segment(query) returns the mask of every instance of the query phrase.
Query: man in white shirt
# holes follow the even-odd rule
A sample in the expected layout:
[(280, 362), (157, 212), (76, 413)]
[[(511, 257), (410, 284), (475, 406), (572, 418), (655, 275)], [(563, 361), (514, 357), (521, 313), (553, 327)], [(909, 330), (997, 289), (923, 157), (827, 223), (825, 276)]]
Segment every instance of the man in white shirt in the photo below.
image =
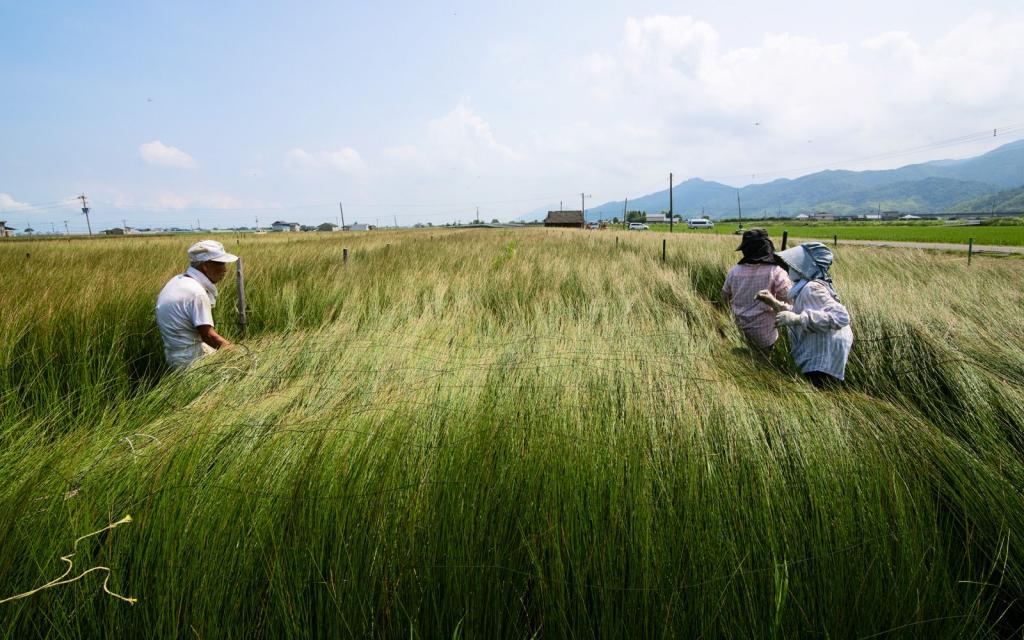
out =
[(156, 318), (163, 340), (166, 360), (173, 368), (183, 368), (205, 355), (231, 344), (218, 334), (214, 328), (212, 309), (216, 305), (217, 291), (216, 283), (222, 280), (227, 270), (227, 264), (237, 261), (238, 257), (226, 252), (222, 244), (211, 240), (196, 242), (188, 251), (190, 266), (184, 274), (177, 275), (168, 282), (159, 294), (156, 305)]

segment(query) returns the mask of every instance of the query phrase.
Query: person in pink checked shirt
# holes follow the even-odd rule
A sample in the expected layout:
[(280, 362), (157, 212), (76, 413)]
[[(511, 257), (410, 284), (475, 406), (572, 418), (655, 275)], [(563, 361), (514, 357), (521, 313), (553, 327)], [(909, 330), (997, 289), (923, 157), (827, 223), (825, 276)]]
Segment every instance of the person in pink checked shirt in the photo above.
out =
[(767, 351), (774, 346), (779, 336), (776, 326), (774, 309), (755, 297), (760, 291), (767, 290), (780, 299), (785, 299), (791, 286), (787, 272), (778, 266), (774, 258), (774, 246), (766, 230), (756, 228), (745, 231), (737, 251), (741, 251), (743, 255), (738, 264), (729, 271), (722, 290), (723, 299), (730, 305), (735, 322), (747, 340), (756, 348)]

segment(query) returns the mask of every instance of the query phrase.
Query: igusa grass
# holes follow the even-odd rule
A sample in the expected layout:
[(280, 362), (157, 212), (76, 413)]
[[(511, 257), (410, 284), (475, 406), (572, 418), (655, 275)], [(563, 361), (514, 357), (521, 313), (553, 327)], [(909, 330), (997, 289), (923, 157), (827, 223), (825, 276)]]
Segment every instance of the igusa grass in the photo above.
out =
[[(187, 636), (756, 637), (828, 636), (995, 637), (1012, 633), (1022, 621), (1024, 487), (1024, 266), (980, 258), (972, 265), (923, 252), (839, 248), (835, 280), (854, 317), (857, 340), (844, 389), (819, 393), (798, 378), (781, 349), (767, 360), (746, 348), (717, 296), (736, 244), (733, 239), (673, 237), (664, 263), (656, 235), (532, 230), (449, 231), (226, 238), (226, 245), (246, 258), (252, 325), (241, 347), (209, 357), (184, 375), (164, 372), (151, 310), (157, 290), (181, 266), (182, 240), (138, 239), (0, 244), (0, 265), (9, 276), (0, 307), (0, 527), (0, 599), (37, 588), (61, 573), (71, 541), (130, 514), (134, 522), (78, 544), (75, 568), (110, 567), (109, 590), (139, 600), (134, 606), (103, 593), (101, 573), (0, 605), (0, 628), (7, 637)], [(234, 284), (226, 282), (216, 314), (223, 332), (234, 338)]]

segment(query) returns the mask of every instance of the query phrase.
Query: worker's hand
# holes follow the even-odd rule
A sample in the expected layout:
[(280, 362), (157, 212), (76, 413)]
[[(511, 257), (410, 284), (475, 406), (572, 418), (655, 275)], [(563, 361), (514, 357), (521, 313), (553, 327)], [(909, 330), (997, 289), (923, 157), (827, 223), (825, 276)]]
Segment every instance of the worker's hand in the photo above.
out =
[(785, 309), (785, 305), (774, 297), (772, 293), (768, 290), (761, 290), (755, 295), (756, 299), (768, 305), (777, 313)]
[(791, 311), (782, 311), (776, 314), (775, 325), (778, 327), (797, 326), (801, 325), (801, 316)]

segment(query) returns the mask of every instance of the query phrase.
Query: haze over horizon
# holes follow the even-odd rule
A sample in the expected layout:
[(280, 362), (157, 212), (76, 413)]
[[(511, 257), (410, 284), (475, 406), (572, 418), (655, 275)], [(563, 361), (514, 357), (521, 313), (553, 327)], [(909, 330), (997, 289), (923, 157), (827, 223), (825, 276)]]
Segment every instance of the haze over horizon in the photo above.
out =
[[(199, 217), (206, 226), (266, 225), (279, 218), (313, 224), (334, 219), (343, 200), (347, 222), (442, 223), (475, 216), (505, 220), (563, 201), (577, 209), (581, 191), (591, 194), (588, 206), (665, 189), (669, 170), (679, 183), (694, 177), (740, 186), (829, 169), (883, 169), (939, 159), (972, 157), (1024, 136), (1024, 8), (1012, 1), (985, 0), (968, 8), (928, 4), (866, 2), (851, 12), (790, 2), (723, 7), (711, 2), (568, 2), (556, 5), (530, 1), (508, 8), (463, 2), (340, 7), (326, 2), (296, 9), (235, 3), (158, 5), (0, 2), (0, 97), (6, 107), (0, 131), (0, 219), (44, 230), (67, 219), (73, 232), (86, 229), (73, 196), (89, 195), (95, 226), (187, 226)], [(1005, 126), (1005, 134), (941, 146), (931, 144)]]

